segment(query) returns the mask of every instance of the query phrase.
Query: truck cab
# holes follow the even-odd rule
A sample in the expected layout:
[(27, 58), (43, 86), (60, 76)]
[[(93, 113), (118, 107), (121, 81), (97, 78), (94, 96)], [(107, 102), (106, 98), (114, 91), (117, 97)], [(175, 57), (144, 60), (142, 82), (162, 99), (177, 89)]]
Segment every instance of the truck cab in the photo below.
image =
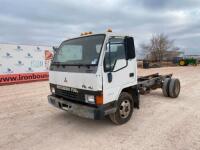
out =
[(112, 121), (117, 124), (122, 124), (128, 121), (132, 114), (134, 108), (139, 108), (139, 96), (137, 86), (137, 63), (135, 53), (134, 39), (131, 36), (114, 34), (115, 33), (110, 32), (99, 34), (93, 34), (89, 33), (83, 34), (79, 37), (74, 38), (63, 41), (59, 47), (55, 49), (54, 56), (50, 67), (49, 76), (49, 80), (51, 93), (48, 97), (49, 103), (58, 108), (79, 116), (92, 119), (101, 119), (106, 116), (109, 116)]

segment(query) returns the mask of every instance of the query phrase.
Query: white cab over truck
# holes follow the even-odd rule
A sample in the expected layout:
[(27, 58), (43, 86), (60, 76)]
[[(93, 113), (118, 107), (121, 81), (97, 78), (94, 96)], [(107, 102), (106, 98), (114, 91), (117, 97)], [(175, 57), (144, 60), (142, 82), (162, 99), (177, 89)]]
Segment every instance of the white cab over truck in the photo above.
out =
[(164, 75), (155, 74), (147, 76), (139, 77), (137, 75), (137, 63), (135, 53), (134, 38), (127, 35), (120, 35), (109, 32), (101, 34), (91, 34), (83, 35), (79, 37), (67, 40), (61, 43), (59, 47), (55, 48), (55, 54), (50, 67), (49, 78), (51, 94), (48, 98), (49, 103), (58, 108), (79, 116), (92, 119), (101, 119), (107, 116), (116, 124), (124, 124), (131, 118), (134, 108), (139, 108), (139, 95), (147, 93), (151, 90), (162, 88), (164, 96), (172, 97), (174, 98), (178, 96), (180, 91), (180, 83), (178, 79), (172, 79), (172, 74)]

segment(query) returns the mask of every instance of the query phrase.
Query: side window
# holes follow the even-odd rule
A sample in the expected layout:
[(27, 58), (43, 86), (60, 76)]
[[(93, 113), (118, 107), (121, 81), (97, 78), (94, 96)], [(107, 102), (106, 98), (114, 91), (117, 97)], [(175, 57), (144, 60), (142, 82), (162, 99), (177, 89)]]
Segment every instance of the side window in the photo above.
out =
[[(108, 43), (107, 48), (107, 50), (105, 54), (104, 61), (104, 70), (105, 72), (113, 70), (115, 65), (116, 61), (120, 59), (126, 59), (125, 48), (124, 43), (122, 38), (112, 38), (109, 43), (111, 44), (109, 45)], [(110, 52), (110, 57), (109, 54), (109, 50)]]

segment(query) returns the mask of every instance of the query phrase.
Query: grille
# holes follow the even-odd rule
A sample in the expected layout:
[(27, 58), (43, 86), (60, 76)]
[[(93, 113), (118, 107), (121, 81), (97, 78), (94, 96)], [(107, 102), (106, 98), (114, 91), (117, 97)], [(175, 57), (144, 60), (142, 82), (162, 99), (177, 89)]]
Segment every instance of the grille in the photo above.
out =
[(80, 93), (77, 93), (69, 91), (58, 89), (56, 89), (55, 92), (56, 95), (59, 96), (60, 96), (66, 99), (74, 100), (79, 101), (83, 101), (84, 103), (85, 99), (84, 94)]

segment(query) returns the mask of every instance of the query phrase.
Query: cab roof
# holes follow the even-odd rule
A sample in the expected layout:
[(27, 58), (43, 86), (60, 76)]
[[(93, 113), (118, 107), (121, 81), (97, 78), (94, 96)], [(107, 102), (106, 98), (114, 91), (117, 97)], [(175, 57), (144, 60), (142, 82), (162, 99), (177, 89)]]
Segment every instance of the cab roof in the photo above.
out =
[(80, 35), (76, 37), (73, 37), (66, 40), (68, 40), (78, 38), (91, 36), (98, 35), (102, 35), (102, 34), (107, 36), (105, 37), (113, 36), (117, 36), (122, 37), (129, 36), (131, 35), (119, 34), (111, 32), (105, 32), (103, 33), (94, 33), (96, 34), (93, 33), (84, 35)]

